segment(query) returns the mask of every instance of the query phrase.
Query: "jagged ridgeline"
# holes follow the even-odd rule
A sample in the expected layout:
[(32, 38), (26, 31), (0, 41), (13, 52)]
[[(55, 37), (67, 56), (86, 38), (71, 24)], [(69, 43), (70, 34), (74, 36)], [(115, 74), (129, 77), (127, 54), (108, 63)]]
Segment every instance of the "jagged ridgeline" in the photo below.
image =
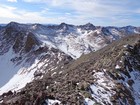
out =
[(53, 71), (49, 71), (49, 72), (45, 74), (43, 78), (38, 80), (34, 80), (26, 85), (20, 92), (13, 94), (7, 95), (5, 102), (10, 103), (13, 105), (34, 105), (32, 104), (39, 105), (46, 105), (52, 102), (49, 100), (55, 100), (54, 105), (59, 105), (57, 104), (66, 105), (139, 105), (140, 101), (140, 63), (140, 35), (129, 36), (125, 37), (120, 40), (116, 41), (100, 50), (82, 56), (76, 60), (71, 62), (67, 64), (62, 68), (57, 69)]

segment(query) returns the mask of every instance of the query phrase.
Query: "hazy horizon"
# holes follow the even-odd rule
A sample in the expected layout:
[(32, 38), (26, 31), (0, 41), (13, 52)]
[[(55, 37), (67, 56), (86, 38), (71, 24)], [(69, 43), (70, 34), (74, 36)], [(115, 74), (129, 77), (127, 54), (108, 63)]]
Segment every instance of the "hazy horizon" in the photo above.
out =
[[(5, 26), (10, 23), (13, 22), (21, 24), (32, 24), (30, 25), (35, 24), (49, 25), (60, 25), (61, 23), (65, 23), (65, 24), (78, 26), (81, 25), (85, 25), (89, 23), (91, 22), (89, 22), (84, 24), (80, 24), (76, 25), (77, 24), (72, 24), (64, 22), (58, 23), (59, 24), (51, 23), (24, 23), (13, 21), (6, 23), (0, 23), (1, 26)], [(136, 27), (140, 27), (140, 25), (138, 26), (131, 25), (119, 26), (111, 25), (113, 26), (109, 25), (111, 26), (107, 25), (109, 26), (105, 25), (94, 25), (96, 24), (90, 23), (92, 24), (93, 24), (93, 25), (99, 27), (97, 26), (110, 27), (125, 27), (129, 26)]]

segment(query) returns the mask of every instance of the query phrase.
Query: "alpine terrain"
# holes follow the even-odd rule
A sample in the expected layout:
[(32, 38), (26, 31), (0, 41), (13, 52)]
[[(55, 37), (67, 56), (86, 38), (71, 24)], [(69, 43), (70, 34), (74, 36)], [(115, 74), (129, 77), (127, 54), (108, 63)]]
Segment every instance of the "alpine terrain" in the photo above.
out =
[(107, 26), (109, 27), (95, 26), (90, 23), (83, 25), (74, 25), (63, 23), (59, 25), (28, 24), (22, 24), (14, 22), (10, 22), (9, 24), (0, 26), (0, 105), (140, 105), (140, 34), (140, 27), (128, 26), (123, 27), (119, 27)]

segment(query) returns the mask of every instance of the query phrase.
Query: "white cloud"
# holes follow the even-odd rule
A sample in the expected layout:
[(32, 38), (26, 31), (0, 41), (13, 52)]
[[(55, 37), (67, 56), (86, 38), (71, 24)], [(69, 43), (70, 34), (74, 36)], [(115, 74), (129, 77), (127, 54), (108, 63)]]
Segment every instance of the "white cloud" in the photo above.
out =
[[(36, 11), (32, 12), (29, 11), (24, 9), (18, 8), (2, 6), (0, 3), (0, 18), (6, 18), (5, 21), (8, 20), (16, 21), (19, 22), (32, 23), (36, 22), (41, 23), (58, 23), (65, 22), (73, 24), (83, 24), (89, 22), (91, 22), (96, 25), (101, 25), (105, 24), (112, 25), (124, 24), (125, 23), (126, 24), (132, 21), (133, 19), (130, 15), (137, 13), (137, 14), (140, 13), (138, 8), (134, 12), (134, 9), (130, 8), (132, 5), (136, 5), (137, 4), (132, 2), (134, 1), (128, 0), (119, 1), (113, 0), (104, 0), (106, 1), (100, 0), (74, 0), (76, 1), (68, 0), (22, 0), (22, 1), (30, 3), (42, 3), (46, 5), (46, 6), (43, 5), (41, 10), (37, 12)], [(13, 0), (8, 0), (11, 1), (15, 1)], [(0, 20), (1, 22), (2, 20), (2, 19)], [(58, 11), (57, 9), (58, 7)]]
[(118, 1), (106, 0), (107, 1), (99, 0), (74, 0), (76, 1), (68, 0), (24, 0), (22, 1), (29, 2), (33, 2), (44, 3), (49, 4), (50, 7), (55, 7), (63, 9), (68, 9), (73, 10), (73, 11), (81, 16), (92, 17), (104, 17), (115, 16), (119, 14), (120, 16), (120, 14), (124, 14), (124, 13), (129, 10), (126, 10), (129, 8), (125, 8), (125, 4), (129, 1), (125, 0), (121, 1), (123, 2)]
[(71, 13), (67, 13), (69, 12), (65, 13), (67, 15), (71, 15)]
[(18, 18), (18, 15), (13, 12), (13, 11), (17, 9), (14, 7), (4, 5), (0, 5), (0, 17), (3, 18), (8, 18), (6, 17), (11, 18), (11, 17), (14, 18)]
[(29, 2), (39, 2), (37, 3), (47, 2), (49, 0), (24, 0), (22, 1)]
[(39, 20), (43, 20), (45, 18), (43, 18), (38, 14), (40, 13), (33, 12), (29, 12), (17, 9), (18, 8), (4, 5), (0, 5), (0, 16), (1, 20), (0, 21), (1, 23), (6, 22), (6, 18), (8, 20), (22, 22), (27, 22), (25, 21), (29, 22), (32, 21), (30, 22), (34, 22), (38, 20), (39, 22)]
[(1, 5), (0, 3), (0, 23), (8, 23), (6, 22), (14, 21), (22, 23), (61, 23), (59, 22), (64, 20), (60, 17), (56, 19), (56, 17), (49, 17), (43, 16), (43, 13), (41, 12), (32, 12), (24, 10), (19, 9), (15, 7), (5, 5)]
[(17, 2), (17, 0), (6, 0), (9, 2)]

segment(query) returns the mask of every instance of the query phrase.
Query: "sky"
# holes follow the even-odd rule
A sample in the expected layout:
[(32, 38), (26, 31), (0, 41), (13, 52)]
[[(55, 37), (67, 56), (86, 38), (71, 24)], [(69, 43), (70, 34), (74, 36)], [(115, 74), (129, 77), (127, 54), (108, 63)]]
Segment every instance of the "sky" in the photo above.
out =
[(59, 24), (63, 22), (70, 24), (78, 25), (83, 24), (89, 23), (89, 22), (97, 26), (128, 26), (126, 25), (140, 26), (140, 0), (0, 0), (0, 23), (8, 23), (12, 21), (18, 22), (21, 23), (32, 23), (55, 24)]

